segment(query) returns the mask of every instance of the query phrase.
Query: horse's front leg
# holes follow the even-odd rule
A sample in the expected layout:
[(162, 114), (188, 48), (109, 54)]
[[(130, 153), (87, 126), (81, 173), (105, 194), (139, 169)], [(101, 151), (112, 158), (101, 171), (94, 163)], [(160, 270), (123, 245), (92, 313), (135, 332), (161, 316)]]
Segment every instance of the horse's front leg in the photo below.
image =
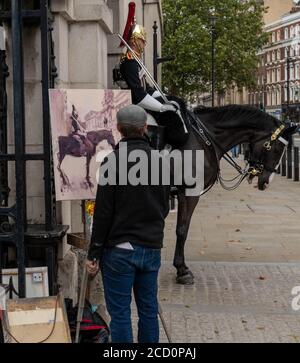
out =
[(182, 284), (194, 284), (194, 277), (192, 273), (186, 265), (185, 262), (184, 248), (187, 237), (191, 219), (192, 215), (197, 204), (199, 200), (199, 197), (185, 197), (184, 191), (180, 191), (178, 195), (178, 211), (176, 231), (177, 238), (174, 259), (173, 264), (177, 270), (177, 275), (176, 282)]
[(64, 158), (64, 154), (62, 157), (59, 152), (57, 155), (58, 160), (58, 164), (57, 167), (58, 171), (59, 171), (63, 186), (66, 187), (70, 187), (70, 183), (68, 178), (66, 174), (64, 172), (61, 167), (62, 162)]
[(89, 154), (86, 158), (86, 181), (89, 187), (92, 188), (94, 187), (94, 185), (91, 181), (90, 174), (89, 176), (90, 171), (90, 167), (91, 157)]

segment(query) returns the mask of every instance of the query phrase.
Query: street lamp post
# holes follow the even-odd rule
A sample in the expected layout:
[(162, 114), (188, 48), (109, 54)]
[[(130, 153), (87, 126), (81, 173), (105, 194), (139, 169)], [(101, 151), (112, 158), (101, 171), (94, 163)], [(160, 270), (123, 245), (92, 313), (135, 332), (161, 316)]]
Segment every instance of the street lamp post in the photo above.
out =
[(216, 32), (215, 28), (216, 22), (216, 16), (214, 15), (214, 11), (211, 11), (211, 16), (209, 17), (210, 21), (211, 29), (211, 78), (212, 98), (212, 107), (214, 107), (215, 103), (215, 38)]
[[(285, 122), (291, 121), (290, 120), (290, 71), (292, 60), (290, 52), (290, 48), (288, 48), (287, 53), (287, 105), (286, 109)], [(289, 137), (288, 152), (292, 153), (291, 152), (291, 150), (293, 146), (293, 138), (291, 134)], [(291, 178), (290, 172), (288, 172), (288, 178)]]
[(266, 109), (267, 104), (266, 100), (267, 96), (266, 90), (267, 84), (267, 79), (266, 75), (264, 75), (263, 80), (263, 106), (265, 111)]
[(290, 97), (290, 66), (291, 62), (290, 53), (290, 49), (288, 49), (287, 52), (287, 103), (286, 114), (289, 115)]
[(164, 62), (176, 60), (174, 56), (159, 57), (158, 52), (158, 36), (157, 32), (158, 28), (157, 23), (158, 22), (154, 21), (153, 30), (153, 76), (155, 81), (157, 82), (158, 80), (158, 66), (159, 64)]

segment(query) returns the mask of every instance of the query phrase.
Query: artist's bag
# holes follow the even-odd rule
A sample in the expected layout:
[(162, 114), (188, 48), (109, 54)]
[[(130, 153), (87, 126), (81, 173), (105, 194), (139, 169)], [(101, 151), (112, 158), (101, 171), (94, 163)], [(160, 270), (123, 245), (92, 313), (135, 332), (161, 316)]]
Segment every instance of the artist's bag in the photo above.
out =
[[(82, 343), (107, 343), (109, 340), (109, 330), (108, 326), (104, 320), (99, 314), (98, 312), (94, 312), (92, 306), (88, 300), (86, 300), (81, 323), (80, 327), (79, 342)], [(65, 299), (65, 301), (71, 335), (73, 343), (75, 341), (76, 327), (76, 320), (77, 316), (78, 306), (72, 307), (72, 299)]]

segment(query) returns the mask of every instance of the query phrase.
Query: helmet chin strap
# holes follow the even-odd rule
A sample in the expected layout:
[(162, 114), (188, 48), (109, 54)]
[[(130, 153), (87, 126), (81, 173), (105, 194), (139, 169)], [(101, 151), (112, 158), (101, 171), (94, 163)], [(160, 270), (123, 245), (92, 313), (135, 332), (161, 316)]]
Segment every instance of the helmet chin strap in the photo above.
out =
[(139, 58), (141, 58), (144, 50), (141, 45), (140, 45), (138, 40), (134, 40), (133, 43), (135, 49), (134, 49), (137, 54)]

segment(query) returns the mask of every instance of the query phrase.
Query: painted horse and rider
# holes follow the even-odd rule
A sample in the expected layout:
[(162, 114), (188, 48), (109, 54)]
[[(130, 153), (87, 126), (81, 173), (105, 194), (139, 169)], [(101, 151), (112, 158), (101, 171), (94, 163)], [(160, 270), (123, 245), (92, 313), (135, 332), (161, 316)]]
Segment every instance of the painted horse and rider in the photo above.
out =
[(70, 117), (71, 121), (72, 130), (71, 134), (78, 142), (82, 151), (82, 155), (86, 154), (85, 153), (85, 144), (86, 136), (87, 134), (85, 125), (79, 120), (79, 116), (77, 111), (74, 105), (72, 105), (72, 113)]

